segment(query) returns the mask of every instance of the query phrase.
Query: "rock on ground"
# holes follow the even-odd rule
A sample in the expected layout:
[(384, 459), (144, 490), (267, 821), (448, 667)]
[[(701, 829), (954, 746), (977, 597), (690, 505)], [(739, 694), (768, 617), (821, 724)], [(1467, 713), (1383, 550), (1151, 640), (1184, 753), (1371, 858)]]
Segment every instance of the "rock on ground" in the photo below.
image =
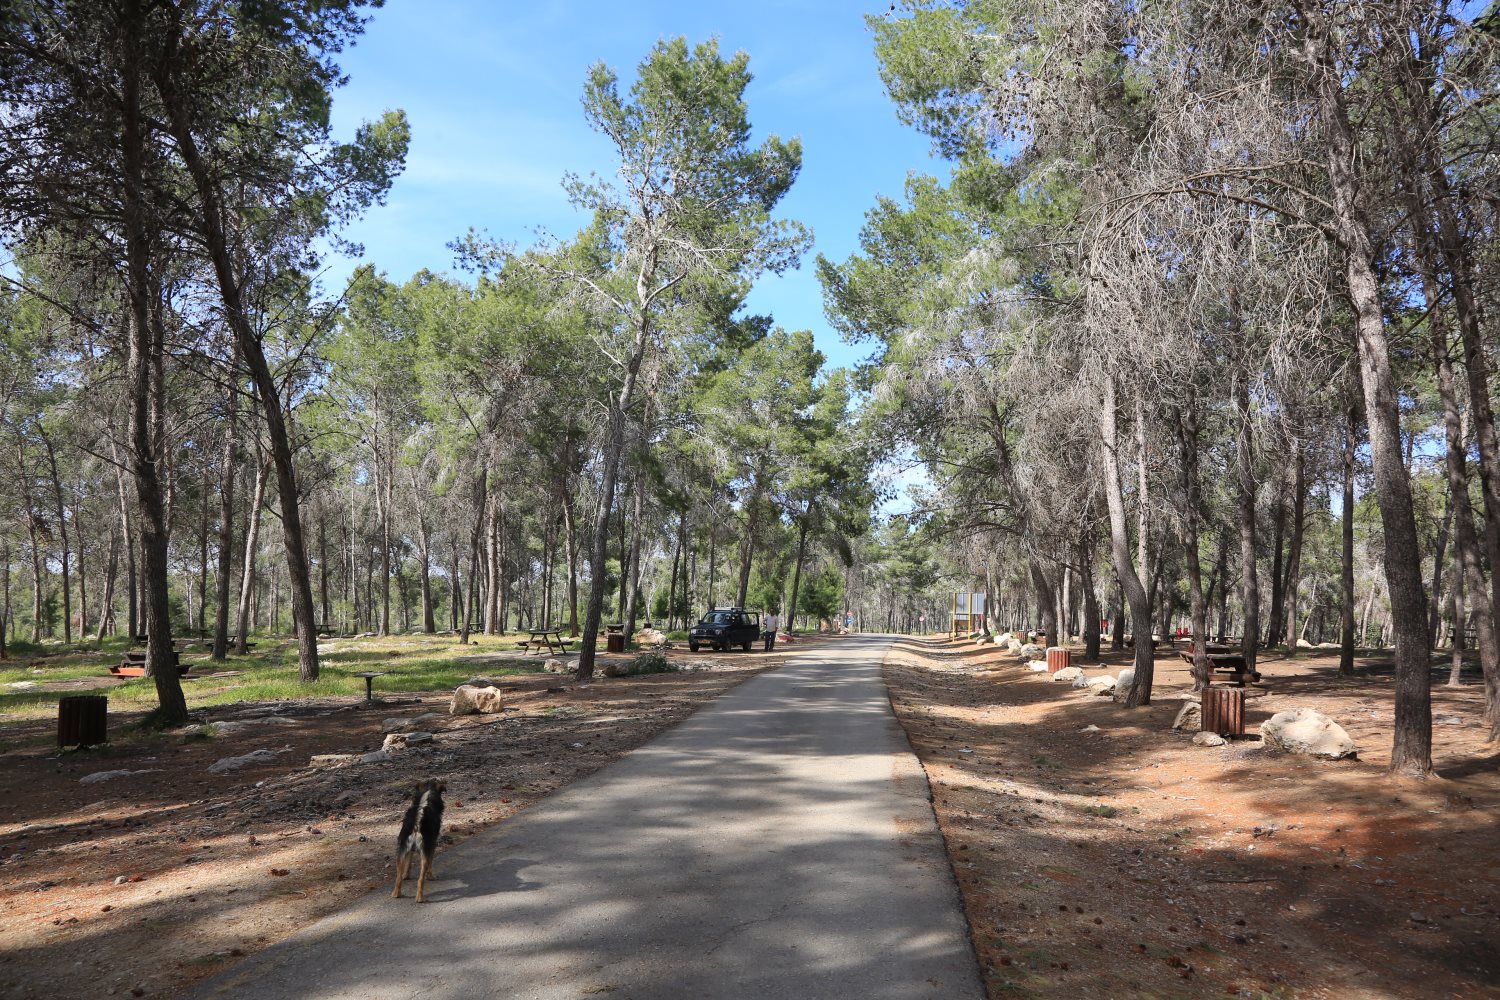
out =
[(1034, 673), (1044, 673), (1048, 669), (1045, 660), (1033, 660), (1027, 664), (1027, 669)]
[(297, 726), (303, 724), (298, 720), (276, 715), (269, 715), (263, 717), (219, 722), (214, 724), (216, 732), (220, 735), (225, 735), (254, 727), (267, 726)]
[(1116, 686), (1113, 693), (1116, 700), (1122, 700), (1128, 697), (1130, 689), (1134, 682), (1135, 671), (1132, 669), (1123, 669), (1116, 682)]
[(133, 771), (128, 770), (111, 770), (91, 773), (79, 779), (81, 784), (93, 784), (138, 774), (157, 773), (158, 769), (150, 769)]
[(636, 644), (643, 647), (660, 648), (669, 647), (670, 643), (665, 633), (655, 628), (645, 628), (636, 633), (634, 640)]
[(433, 741), (433, 734), (424, 732), (413, 732), (411, 733), (393, 733), (386, 735), (382, 748), (387, 751), (405, 748)]
[(454, 690), (450, 706), (450, 715), (494, 714), (503, 711), (504, 700), (499, 690), (491, 687), (479, 687), (468, 685), (462, 685)]
[(1192, 739), (1193, 745), (1209, 747), (1222, 746), (1226, 744), (1227, 740), (1222, 736), (1216, 733), (1199, 731)]
[(1071, 684), (1084, 676), (1084, 672), (1081, 668), (1069, 666), (1059, 670), (1052, 675), (1052, 681), (1055, 683), (1067, 683)]
[(311, 756), (309, 765), (315, 767), (337, 767), (352, 763), (359, 759), (359, 754), (333, 753), (331, 754), (316, 754)]
[(1357, 756), (1357, 747), (1346, 731), (1331, 719), (1319, 712), (1306, 708), (1295, 708), (1278, 713), (1262, 724), (1260, 731), (1265, 745), (1269, 749), (1305, 754), (1326, 759), (1351, 758)]
[(1017, 651), (1022, 658), (1027, 659), (1034, 659), (1040, 657), (1045, 657), (1045, 649), (1042, 647), (1033, 643), (1029, 643), (1019, 647)]
[(1173, 730), (1187, 732), (1196, 732), (1201, 730), (1201, 704), (1189, 701), (1183, 704), (1172, 725)]
[(247, 765), (268, 763), (285, 750), (277, 750), (264, 749), (254, 751), (248, 754), (223, 758), (208, 767), (209, 773), (223, 773), (239, 769)]
[(1117, 682), (1115, 678), (1107, 675), (1092, 679), (1088, 685), (1090, 694), (1097, 696), (1108, 696), (1113, 695), (1117, 688)]

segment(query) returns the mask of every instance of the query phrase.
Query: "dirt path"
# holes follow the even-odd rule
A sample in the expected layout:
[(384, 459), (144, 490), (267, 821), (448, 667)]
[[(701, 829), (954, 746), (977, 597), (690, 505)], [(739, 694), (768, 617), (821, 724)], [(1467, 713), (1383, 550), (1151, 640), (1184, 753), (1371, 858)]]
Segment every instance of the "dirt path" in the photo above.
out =
[[(212, 711), (212, 738), (130, 737), (98, 752), (60, 754), (44, 742), (51, 722), (6, 729), (24, 745), (0, 755), (0, 796), (10, 805), (0, 824), (0, 996), (28, 1000), (176, 995), (194, 982), (328, 914), (391, 877), (393, 833), (414, 780), (439, 773), (449, 779), (447, 843), (459, 842), (631, 751), (748, 677), (784, 662), (785, 656), (755, 655), (703, 672), (599, 680), (584, 687), (552, 674), (506, 679), (509, 708), (502, 716), (447, 717), (447, 694), (431, 693), (369, 704), (353, 699), (238, 705)], [(433, 732), (432, 742), (393, 752), (390, 761), (309, 767), (312, 755), (379, 751), (386, 731), (397, 728)], [(272, 751), (269, 759), (217, 774), (208, 769), (219, 760), (259, 750)], [(80, 783), (90, 773), (113, 770), (135, 773), (98, 783)]]
[(1159, 662), (1155, 705), (1131, 712), (1028, 671), (1004, 652), (906, 640), (885, 661), (892, 702), (930, 776), (939, 821), (953, 858), (990, 997), (1323, 997), (1340, 1000), (1500, 996), (1500, 850), (1496, 843), (1500, 791), (1494, 748), (1483, 744), (1478, 689), (1434, 689), (1440, 779), (1420, 783), (1387, 779), (1391, 710), (1388, 679), (1339, 680), (1329, 660), (1272, 661), (1265, 666), (1267, 696), (1251, 701), (1250, 731), (1276, 710), (1309, 704), (1344, 724), (1360, 745), (1362, 760), (1330, 763), (1269, 753), (1252, 741), (1205, 749), (1169, 729), (1189, 680), (1184, 669)]

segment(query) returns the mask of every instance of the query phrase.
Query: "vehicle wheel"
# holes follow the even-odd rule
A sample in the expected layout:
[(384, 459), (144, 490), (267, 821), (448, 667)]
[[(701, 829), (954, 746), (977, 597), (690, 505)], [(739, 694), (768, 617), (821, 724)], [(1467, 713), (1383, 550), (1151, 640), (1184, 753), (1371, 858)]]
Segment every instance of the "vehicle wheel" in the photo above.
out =
[(712, 647), (714, 651), (719, 652), (723, 652), (727, 650), (727, 644), (719, 643), (715, 643)]
[(749, 641), (742, 643), (742, 648), (744, 652), (751, 652), (753, 643), (754, 642)]
[(689, 648), (691, 652), (695, 653), (699, 651), (699, 644), (695, 642), (689, 642)]

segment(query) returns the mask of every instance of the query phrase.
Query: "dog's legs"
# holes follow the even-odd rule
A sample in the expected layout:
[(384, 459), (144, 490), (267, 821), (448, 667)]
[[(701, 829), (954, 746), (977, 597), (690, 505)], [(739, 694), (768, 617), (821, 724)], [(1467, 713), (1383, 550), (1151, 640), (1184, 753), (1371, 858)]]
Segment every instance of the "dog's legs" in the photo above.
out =
[(417, 890), (417, 902), (420, 903), (424, 902), (425, 882), (430, 873), (431, 859), (429, 855), (424, 852), (421, 857)]
[(410, 852), (403, 852), (398, 859), (395, 886), (394, 890), (392, 894), (393, 898), (400, 898), (402, 894), (402, 886), (408, 871), (410, 860)]

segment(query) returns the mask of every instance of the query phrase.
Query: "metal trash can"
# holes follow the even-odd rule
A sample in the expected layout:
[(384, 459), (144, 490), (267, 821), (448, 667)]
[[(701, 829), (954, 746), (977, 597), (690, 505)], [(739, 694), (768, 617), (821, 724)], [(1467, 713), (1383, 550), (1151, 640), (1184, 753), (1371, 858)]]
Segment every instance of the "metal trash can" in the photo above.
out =
[(97, 746), (107, 742), (107, 697), (100, 695), (75, 695), (59, 698), (58, 743), (59, 747), (78, 746)]

